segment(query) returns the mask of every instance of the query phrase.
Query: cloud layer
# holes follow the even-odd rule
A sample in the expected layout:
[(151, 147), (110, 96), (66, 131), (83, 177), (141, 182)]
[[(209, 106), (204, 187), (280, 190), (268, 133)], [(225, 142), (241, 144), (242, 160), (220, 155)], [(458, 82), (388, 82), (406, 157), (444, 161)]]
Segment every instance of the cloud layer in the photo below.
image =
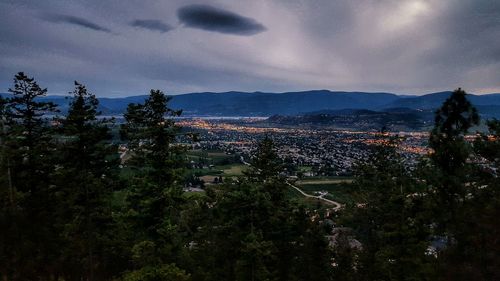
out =
[(500, 92), (500, 2), (488, 0), (376, 0), (314, 0), (265, 0), (245, 1), (223, 0), (204, 0), (202, 5), (193, 0), (128, 0), (126, 4), (121, 0), (43, 0), (0, 0), (0, 93), (11, 87), (13, 74), (21, 70), (34, 77), (53, 94), (66, 94), (73, 86), (71, 82), (75, 80), (82, 81), (99, 96), (121, 96), (147, 93), (150, 88), (159, 88), (173, 94), (197, 91), (270, 91), (277, 92), (316, 89), (359, 91), (386, 91), (404, 94), (419, 94), (462, 87), (473, 93)]
[(216, 8), (206, 5), (188, 5), (179, 9), (177, 14), (180, 21), (189, 27), (230, 34), (241, 35), (253, 35), (265, 31), (265, 27), (261, 24), (250, 18), (244, 17), (232, 12)]
[(96, 31), (100, 31), (110, 33), (112, 31), (105, 27), (99, 25), (83, 18), (75, 17), (77, 16), (65, 15), (47, 15), (42, 18), (50, 22), (73, 25), (89, 29)]
[(165, 33), (173, 29), (172, 28), (171, 26), (159, 20), (138, 19), (131, 22), (130, 25), (134, 27), (137, 27), (151, 30), (152, 31), (156, 31), (161, 33)]

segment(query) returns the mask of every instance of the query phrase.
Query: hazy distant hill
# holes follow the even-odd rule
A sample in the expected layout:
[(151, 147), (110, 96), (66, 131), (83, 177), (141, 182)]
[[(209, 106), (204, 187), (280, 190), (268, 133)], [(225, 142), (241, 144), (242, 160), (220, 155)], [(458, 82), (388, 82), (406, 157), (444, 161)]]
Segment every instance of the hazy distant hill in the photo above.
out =
[(364, 130), (379, 130), (384, 127), (388, 130), (417, 130), (426, 128), (432, 124), (433, 118), (433, 110), (415, 110), (407, 108), (392, 108), (384, 111), (362, 110), (351, 109), (337, 110), (326, 110), (308, 113), (292, 116), (275, 115), (262, 122), (270, 125), (274, 124), (284, 126), (328, 127), (342, 129), (346, 128)]
[[(442, 92), (428, 94), (416, 97), (404, 98), (395, 100), (383, 106), (385, 108), (402, 107), (406, 108), (419, 109), (433, 109), (437, 108), (451, 95), (452, 91), (448, 91)], [(496, 105), (500, 106), (500, 94), (479, 95), (475, 95), (469, 94), (468, 99), (476, 106), (489, 106)]]
[[(261, 116), (284, 115), (295, 115), (307, 112), (312, 112), (326, 110), (337, 110), (348, 109), (353, 110), (362, 109), (380, 111), (388, 109), (400, 108), (426, 110), (438, 108), (452, 92), (442, 92), (410, 97), (387, 93), (345, 92), (336, 92), (323, 90), (277, 93), (270, 93), (256, 92), (252, 93), (244, 92), (234, 92), (214, 93), (210, 92), (186, 94), (173, 96), (170, 106), (175, 109), (183, 109), (185, 116)], [(477, 106), (481, 114), (488, 117), (500, 117), (500, 94), (492, 94), (488, 95), (469, 95), (470, 100)], [(100, 108), (103, 114), (122, 114), (129, 103), (143, 102), (146, 96), (132, 96), (121, 98), (100, 98)], [(58, 103), (63, 112), (67, 109), (68, 99), (61, 96), (50, 96), (44, 99)]]
[(276, 114), (294, 114), (301, 112), (329, 109), (355, 108), (360, 109), (373, 109), (393, 101), (399, 99), (398, 95), (386, 93), (339, 92), (334, 92), (323, 90), (317, 91), (296, 92), (280, 93), (264, 93), (260, 92), (252, 93), (237, 92), (217, 93), (198, 93), (174, 96), (171, 105), (175, 108), (182, 108), (186, 114), (191, 115), (254, 116), (268, 116)]

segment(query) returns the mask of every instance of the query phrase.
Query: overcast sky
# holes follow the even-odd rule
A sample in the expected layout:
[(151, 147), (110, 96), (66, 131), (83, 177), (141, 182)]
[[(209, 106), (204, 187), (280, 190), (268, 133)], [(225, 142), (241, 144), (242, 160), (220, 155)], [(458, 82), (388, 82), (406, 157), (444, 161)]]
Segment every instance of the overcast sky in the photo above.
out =
[(32, 76), (52, 94), (64, 94), (71, 90), (74, 79), (82, 82), (97, 95), (111, 97), (144, 94), (152, 88), (159, 88), (170, 94), (205, 91), (263, 91), (276, 92), (321, 89), (356, 91), (384, 91), (405, 94), (420, 94), (463, 87), (469, 92), (482, 93), (500, 92), (500, 1), (492, 0), (203, 0), (196, 1), (184, 0), (0, 0), (0, 92), (6, 92), (16, 72), (23, 71)]

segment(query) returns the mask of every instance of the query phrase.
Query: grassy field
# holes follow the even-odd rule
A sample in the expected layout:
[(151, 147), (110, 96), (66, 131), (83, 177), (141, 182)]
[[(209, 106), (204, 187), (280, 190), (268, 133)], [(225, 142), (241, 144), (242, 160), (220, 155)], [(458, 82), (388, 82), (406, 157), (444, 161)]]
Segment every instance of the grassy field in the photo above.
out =
[(346, 183), (350, 183), (352, 182), (352, 178), (344, 177), (310, 177), (312, 178), (307, 178), (303, 180), (297, 181), (298, 186), (299, 185), (326, 185), (335, 184)]
[(356, 193), (350, 183), (352, 183), (352, 178), (332, 178), (334, 177), (323, 178), (317, 177), (319, 178), (308, 178), (304, 180), (296, 182), (296, 186), (300, 188), (305, 192), (312, 195), (315, 195), (315, 192), (323, 191), (327, 191), (329, 193), (324, 198), (332, 200), (342, 203), (351, 203), (356, 201)]
[(228, 165), (216, 166), (212, 168), (202, 169), (195, 169), (191, 170), (194, 174), (202, 178), (206, 182), (212, 182), (215, 176), (230, 177), (235, 177), (243, 175), (243, 171), (248, 167), (242, 164), (231, 164), (233, 165)]
[(243, 170), (244, 172), (247, 167), (247, 166), (243, 164), (234, 164), (232, 165), (218, 166), (215, 168), (220, 169), (223, 171), (223, 175), (228, 176), (238, 176), (243, 175)]
[(214, 164), (216, 165), (225, 161), (231, 161), (234, 159), (234, 155), (229, 155), (222, 151), (216, 150), (191, 150), (186, 153), (187, 158), (195, 161), (201, 158), (203, 158), (207, 160), (210, 164)]
[(304, 205), (309, 209), (313, 209), (315, 210), (322, 209), (330, 207), (330, 205), (326, 204), (322, 201), (317, 199), (304, 197), (303, 195), (296, 190), (290, 187), (286, 190), (286, 195), (288, 199), (295, 200), (300, 203)]

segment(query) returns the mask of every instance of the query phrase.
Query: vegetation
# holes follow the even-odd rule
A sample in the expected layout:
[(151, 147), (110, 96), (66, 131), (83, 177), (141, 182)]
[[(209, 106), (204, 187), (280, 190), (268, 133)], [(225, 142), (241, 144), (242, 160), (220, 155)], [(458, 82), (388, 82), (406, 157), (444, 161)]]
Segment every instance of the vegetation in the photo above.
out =
[[(330, 198), (345, 203), (343, 210), (331, 213), (316, 198), (306, 202), (295, 200), (300, 194), (289, 188), (283, 169), (288, 168), (278, 156), (272, 140), (267, 138), (260, 142), (248, 168), (237, 163), (238, 157), (217, 152), (188, 151), (175, 140), (182, 133), (172, 118), (182, 113), (168, 108), (169, 98), (159, 90), (152, 90), (145, 103), (129, 105), (120, 129), (121, 148), (111, 134), (113, 121), (99, 118), (98, 101), (81, 83), (76, 82), (68, 112), (62, 117), (52, 117), (57, 111), (53, 104), (39, 101), (48, 92), (22, 72), (15, 76), (11, 97), (0, 99), (1, 126), (0, 137), (0, 279), (5, 280), (309, 280), (500, 280), (499, 214), (500, 204), (498, 169), (500, 156), (500, 121), (489, 121), (489, 134), (479, 135), (473, 143), (464, 139), (469, 129), (480, 120), (461, 88), (454, 92), (437, 112), (429, 143), (434, 152), (422, 160), (417, 170), (408, 170), (396, 150), (397, 139), (389, 139), (385, 145), (374, 146), (370, 158), (357, 165), (354, 179), (317, 179), (296, 183), (307, 192), (328, 191)], [(184, 187), (202, 183), (199, 178), (207, 175), (211, 169), (222, 172), (212, 174), (213, 184), (204, 186), (203, 192), (184, 192)], [(190, 162), (194, 159), (203, 165), (194, 168)]]

